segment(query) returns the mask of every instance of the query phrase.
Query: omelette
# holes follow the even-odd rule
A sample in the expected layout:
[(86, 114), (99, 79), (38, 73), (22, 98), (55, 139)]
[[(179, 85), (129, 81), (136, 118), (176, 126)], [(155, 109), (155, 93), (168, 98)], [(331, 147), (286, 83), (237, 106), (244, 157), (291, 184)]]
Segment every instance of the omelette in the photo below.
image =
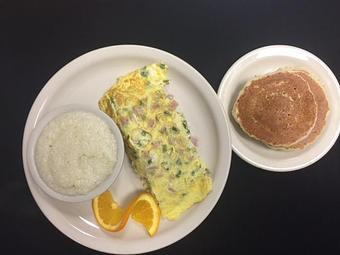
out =
[(184, 115), (176, 110), (178, 105), (174, 98), (165, 91), (165, 86), (169, 84), (168, 75), (168, 67), (161, 63), (146, 66), (117, 79), (116, 83), (102, 97), (99, 102), (100, 109), (111, 117), (117, 124), (122, 132), (127, 154), (134, 170), (141, 178), (145, 186), (155, 197), (158, 201), (162, 216), (170, 220), (175, 220), (194, 204), (203, 201), (212, 189), (212, 179), (207, 166), (200, 156)]

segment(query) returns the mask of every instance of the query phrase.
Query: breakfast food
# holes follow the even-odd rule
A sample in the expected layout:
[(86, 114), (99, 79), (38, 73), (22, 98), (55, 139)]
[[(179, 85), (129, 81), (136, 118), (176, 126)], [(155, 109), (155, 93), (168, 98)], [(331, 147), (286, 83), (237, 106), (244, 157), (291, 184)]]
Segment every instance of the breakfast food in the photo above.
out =
[(313, 142), (320, 133), (325, 124), (328, 107), (327, 99), (321, 86), (307, 71), (286, 68), (254, 79), (246, 83), (239, 95), (233, 107), (233, 116), (244, 132), (250, 136), (262, 142), (268, 146), (275, 149), (301, 149)]
[(131, 211), (131, 217), (136, 221), (142, 224), (146, 229), (151, 237), (155, 235), (157, 232), (159, 227), (161, 214), (160, 209), (157, 203), (157, 202), (151, 194), (145, 192), (145, 193), (140, 194), (132, 203), (129, 207)]
[(285, 72), (279, 72), (250, 81), (241, 92), (238, 99), (235, 104), (233, 114), (235, 118), (245, 132), (249, 135), (271, 146), (288, 146), (308, 136), (315, 123), (317, 108), (313, 95), (305, 81), (297, 75)]
[(315, 101), (317, 105), (317, 113), (315, 125), (308, 136), (300, 141), (289, 147), (292, 149), (302, 149), (306, 146), (314, 142), (321, 133), (326, 123), (327, 116), (329, 111), (328, 101), (325, 93), (321, 85), (317, 81), (317, 79), (312, 77), (312, 76), (309, 72), (302, 70), (290, 70), (290, 72), (297, 74), (307, 81), (310, 88), (314, 96)]
[(96, 219), (100, 226), (104, 229), (108, 231), (115, 232), (122, 230), (125, 226), (127, 222), (129, 217), (124, 216), (124, 211), (113, 198), (110, 191), (106, 191), (97, 197), (92, 200), (92, 208)]
[(116, 141), (107, 123), (93, 113), (81, 111), (74, 111), (61, 114), (47, 124), (37, 141), (36, 147), (35, 160), (39, 174), (45, 183), (52, 189), (57, 192), (68, 195), (79, 195), (86, 194), (95, 188), (107, 178), (112, 172), (117, 160)]
[(175, 220), (194, 204), (203, 200), (212, 189), (212, 181), (208, 168), (199, 155), (191, 137), (187, 122), (183, 115), (176, 110), (178, 104), (171, 95), (167, 94), (164, 88), (169, 82), (167, 75), (168, 66), (162, 64), (151, 64), (118, 79), (117, 84), (110, 88), (99, 101), (99, 108), (109, 115), (118, 125), (123, 135), (126, 147), (126, 151), (135, 171), (142, 179), (147, 188), (153, 193), (159, 204), (163, 218)]
[(122, 210), (116, 202), (112, 197), (111, 191), (107, 191), (92, 200), (92, 207), (97, 221), (101, 227), (108, 231), (113, 232), (117, 232), (123, 229), (126, 225), (130, 217), (131, 216), (135, 220), (143, 225), (146, 229), (148, 233), (151, 237), (155, 235), (159, 227), (160, 219), (160, 210), (157, 202), (151, 194), (144, 192), (140, 194), (134, 199), (132, 200), (126, 210)]

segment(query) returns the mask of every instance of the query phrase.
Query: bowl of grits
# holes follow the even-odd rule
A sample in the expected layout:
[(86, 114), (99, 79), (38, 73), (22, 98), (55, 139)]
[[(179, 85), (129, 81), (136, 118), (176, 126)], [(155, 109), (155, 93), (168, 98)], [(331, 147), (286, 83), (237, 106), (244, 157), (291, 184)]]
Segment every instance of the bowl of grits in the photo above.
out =
[(37, 123), (30, 136), (28, 150), (28, 160), (30, 172), (34, 180), (45, 193), (56, 199), (68, 202), (80, 202), (89, 200), (101, 194), (111, 186), (121, 171), (124, 155), (124, 146), (122, 136), (119, 129), (115, 123), (103, 112), (82, 106), (76, 105), (67, 105), (56, 109), (43, 116)]

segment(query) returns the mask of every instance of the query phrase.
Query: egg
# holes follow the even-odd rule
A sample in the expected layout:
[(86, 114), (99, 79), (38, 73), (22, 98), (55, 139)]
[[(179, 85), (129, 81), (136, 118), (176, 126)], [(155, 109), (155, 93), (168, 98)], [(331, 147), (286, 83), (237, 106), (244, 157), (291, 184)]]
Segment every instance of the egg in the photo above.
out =
[(177, 111), (178, 102), (163, 89), (169, 84), (168, 75), (168, 68), (164, 63), (148, 65), (122, 77), (118, 78), (117, 83), (108, 90), (99, 101), (99, 106), (101, 110), (109, 115), (118, 125), (125, 141), (127, 154), (135, 171), (142, 179), (149, 190), (153, 193), (159, 204), (163, 217), (171, 220), (175, 220), (194, 204), (202, 201), (212, 189), (212, 179), (207, 166), (200, 156), (196, 147), (193, 142), (188, 124), (183, 114)]

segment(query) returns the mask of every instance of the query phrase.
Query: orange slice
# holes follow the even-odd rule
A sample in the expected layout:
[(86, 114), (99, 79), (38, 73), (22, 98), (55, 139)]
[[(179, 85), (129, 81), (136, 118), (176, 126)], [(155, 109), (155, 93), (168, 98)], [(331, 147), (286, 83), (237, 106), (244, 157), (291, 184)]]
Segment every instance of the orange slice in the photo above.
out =
[(151, 237), (154, 236), (157, 231), (159, 227), (160, 220), (160, 216), (161, 214), (160, 209), (156, 201), (152, 195), (148, 193), (141, 193), (136, 199), (133, 203), (132, 207), (133, 207), (131, 214), (132, 218), (138, 222), (144, 225), (144, 226), (148, 232)]
[(92, 200), (92, 206), (94, 213), (96, 219), (100, 226), (106, 230), (114, 232), (118, 231), (124, 228), (127, 222), (128, 218), (124, 218), (124, 210), (119, 207), (117, 203), (113, 199), (110, 191), (107, 191)]
[(128, 207), (125, 211), (119, 207), (117, 203), (113, 199), (110, 191), (107, 191), (92, 200), (92, 205), (95, 217), (100, 226), (106, 230), (113, 232), (119, 231), (123, 229), (127, 223), (127, 222), (131, 214), (133, 219), (142, 224), (143, 224), (150, 236), (154, 236), (158, 229), (160, 221), (160, 210), (156, 200), (150, 193), (142, 193), (131, 202)]

